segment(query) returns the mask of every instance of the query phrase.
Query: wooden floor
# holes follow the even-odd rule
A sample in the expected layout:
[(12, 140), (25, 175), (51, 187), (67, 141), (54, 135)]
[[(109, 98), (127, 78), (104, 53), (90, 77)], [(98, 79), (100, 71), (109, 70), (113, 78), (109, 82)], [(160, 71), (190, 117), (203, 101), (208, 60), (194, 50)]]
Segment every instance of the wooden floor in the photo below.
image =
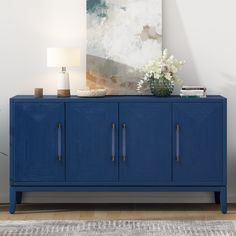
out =
[(236, 220), (236, 204), (229, 204), (229, 209), (228, 214), (224, 215), (219, 211), (219, 205), (213, 204), (23, 204), (17, 206), (17, 210), (15, 214), (11, 215), (8, 212), (8, 205), (0, 205), (0, 220), (120, 220), (124, 219), (133, 220), (183, 220), (185, 219), (190, 220)]

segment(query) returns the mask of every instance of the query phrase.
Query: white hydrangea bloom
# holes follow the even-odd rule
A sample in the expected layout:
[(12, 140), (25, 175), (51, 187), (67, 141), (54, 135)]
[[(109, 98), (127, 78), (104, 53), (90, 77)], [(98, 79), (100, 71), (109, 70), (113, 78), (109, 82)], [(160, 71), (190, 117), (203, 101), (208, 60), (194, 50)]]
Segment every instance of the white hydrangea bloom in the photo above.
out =
[(167, 73), (166, 75), (165, 73), (165, 78), (170, 81), (171, 81), (173, 77), (172, 77), (171, 73)]
[(176, 76), (175, 76), (181, 68), (185, 63), (185, 61), (179, 61), (172, 55), (169, 56), (168, 50), (164, 49), (161, 57), (154, 60), (149, 61), (143, 68), (142, 70), (145, 74), (143, 79), (140, 80), (137, 86), (137, 90), (139, 91), (150, 82), (151, 79), (163, 79), (163, 78), (169, 81), (174, 82), (176, 81)]

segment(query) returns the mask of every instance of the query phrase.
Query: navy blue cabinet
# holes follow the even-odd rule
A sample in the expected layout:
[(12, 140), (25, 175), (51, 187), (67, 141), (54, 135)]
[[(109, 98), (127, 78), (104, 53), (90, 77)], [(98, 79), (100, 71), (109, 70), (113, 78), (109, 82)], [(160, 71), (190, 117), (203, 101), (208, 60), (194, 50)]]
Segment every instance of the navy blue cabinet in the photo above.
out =
[(120, 182), (140, 185), (141, 184), (147, 184), (151, 185), (156, 184), (162, 184), (167, 182), (171, 182), (171, 151), (172, 142), (171, 144), (172, 131), (171, 126), (172, 122), (171, 115), (172, 113), (171, 104), (161, 103), (162, 104), (156, 103), (149, 104), (141, 103), (128, 103), (124, 104), (120, 104), (119, 112), (120, 128), (120, 151), (121, 155), (120, 162)]
[(66, 117), (67, 123), (66, 138), (67, 154), (66, 177), (67, 182), (84, 182), (85, 184), (99, 182), (108, 182), (110, 183), (118, 181), (118, 105), (110, 103), (109, 104), (103, 103), (74, 103), (66, 105)]
[(10, 100), (10, 144), (11, 148), (10, 163), (10, 214), (15, 212), (16, 203), (21, 203), (23, 192), (54, 191), (118, 191), (138, 191), (169, 191), (214, 192), (216, 202), (220, 204), (223, 213), (227, 213), (227, 187), (226, 114), (226, 99), (220, 96), (210, 96), (205, 99), (191, 99), (177, 97), (161, 98), (149, 96), (109, 96), (102, 98), (80, 98), (76, 97), (64, 98), (58, 98), (54, 96), (46, 96), (40, 99), (32, 96), (16, 96)]
[(205, 184), (214, 184), (218, 185), (224, 183), (223, 178), (223, 160), (222, 156), (223, 150), (223, 124), (222, 120), (223, 108), (222, 104), (218, 103), (210, 104), (212, 103), (198, 103), (194, 104), (173, 104), (173, 128), (175, 131), (175, 135), (173, 135), (174, 150), (173, 181), (180, 184), (191, 184), (195, 183), (200, 185)]
[(64, 127), (64, 107), (63, 103), (32, 103), (28, 102), (26, 103), (17, 103), (14, 107), (14, 117), (15, 117), (13, 125), (14, 133), (13, 141), (14, 145), (12, 150), (14, 157), (14, 166), (12, 176), (12, 181), (17, 182), (37, 182), (41, 183), (53, 181), (53, 182), (64, 181), (65, 177), (64, 166), (65, 162)]

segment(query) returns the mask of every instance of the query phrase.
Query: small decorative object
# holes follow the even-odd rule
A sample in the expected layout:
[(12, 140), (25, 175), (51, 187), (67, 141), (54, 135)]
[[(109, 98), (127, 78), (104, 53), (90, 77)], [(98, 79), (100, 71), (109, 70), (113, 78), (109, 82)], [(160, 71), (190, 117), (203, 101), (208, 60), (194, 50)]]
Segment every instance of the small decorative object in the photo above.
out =
[(58, 97), (69, 97), (70, 95), (70, 91), (69, 74), (66, 70), (66, 67), (78, 67), (80, 63), (80, 53), (78, 48), (48, 48), (47, 51), (47, 63), (48, 67), (60, 67), (63, 69), (59, 73), (57, 87), (57, 93)]
[(174, 88), (174, 84), (177, 80), (176, 75), (184, 63), (183, 61), (179, 61), (175, 59), (173, 55), (169, 56), (168, 51), (169, 50), (165, 49), (161, 57), (157, 59), (150, 61), (149, 63), (144, 66), (143, 71), (145, 73), (144, 78), (139, 81), (137, 89), (140, 93), (143, 90), (147, 90), (151, 91), (152, 94), (156, 96), (170, 96), (172, 93)]
[(107, 89), (87, 89), (83, 90), (77, 90), (77, 95), (80, 97), (104, 97), (106, 95), (107, 91)]
[(34, 96), (37, 98), (39, 98), (43, 97), (43, 88), (35, 88), (34, 91)]
[(183, 97), (194, 97), (205, 98), (207, 94), (207, 90), (206, 87), (202, 86), (183, 86), (180, 92), (180, 96)]

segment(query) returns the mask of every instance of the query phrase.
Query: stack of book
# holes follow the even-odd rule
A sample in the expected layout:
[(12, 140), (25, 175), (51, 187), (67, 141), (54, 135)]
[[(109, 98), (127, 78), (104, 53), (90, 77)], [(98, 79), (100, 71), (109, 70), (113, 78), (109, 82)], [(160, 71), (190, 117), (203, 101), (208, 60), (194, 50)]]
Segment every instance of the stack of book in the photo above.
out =
[(183, 97), (197, 97), (204, 98), (206, 97), (206, 93), (207, 89), (205, 87), (201, 86), (183, 86), (180, 92), (180, 96)]

